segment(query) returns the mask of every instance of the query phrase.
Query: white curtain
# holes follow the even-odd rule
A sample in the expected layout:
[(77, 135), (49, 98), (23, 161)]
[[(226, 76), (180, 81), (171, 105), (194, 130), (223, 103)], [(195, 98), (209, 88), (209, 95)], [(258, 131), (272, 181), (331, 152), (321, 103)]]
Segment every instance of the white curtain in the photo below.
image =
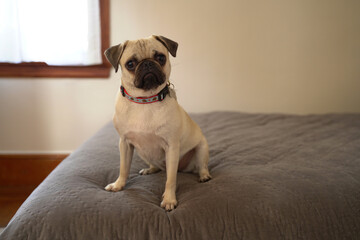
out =
[(99, 0), (0, 0), (0, 62), (20, 63), (21, 62), (45, 62), (50, 65), (93, 65), (102, 63)]

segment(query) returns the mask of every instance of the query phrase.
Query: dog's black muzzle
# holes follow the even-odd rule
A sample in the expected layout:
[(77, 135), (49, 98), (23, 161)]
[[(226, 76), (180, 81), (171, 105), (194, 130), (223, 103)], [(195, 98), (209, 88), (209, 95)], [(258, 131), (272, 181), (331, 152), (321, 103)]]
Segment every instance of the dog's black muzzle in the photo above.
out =
[(149, 59), (145, 59), (140, 62), (137, 67), (135, 73), (135, 80), (134, 85), (138, 88), (146, 90), (157, 88), (157, 87), (165, 82), (165, 75), (162, 70), (162, 68), (158, 63), (153, 60)]

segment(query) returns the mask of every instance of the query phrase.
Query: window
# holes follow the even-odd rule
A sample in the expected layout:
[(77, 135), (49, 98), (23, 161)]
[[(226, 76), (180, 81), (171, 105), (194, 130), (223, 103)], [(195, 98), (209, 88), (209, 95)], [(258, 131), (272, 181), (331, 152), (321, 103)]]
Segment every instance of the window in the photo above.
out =
[(97, 78), (110, 76), (110, 66), (102, 53), (109, 47), (109, 0), (0, 0), (0, 77), (92, 77)]

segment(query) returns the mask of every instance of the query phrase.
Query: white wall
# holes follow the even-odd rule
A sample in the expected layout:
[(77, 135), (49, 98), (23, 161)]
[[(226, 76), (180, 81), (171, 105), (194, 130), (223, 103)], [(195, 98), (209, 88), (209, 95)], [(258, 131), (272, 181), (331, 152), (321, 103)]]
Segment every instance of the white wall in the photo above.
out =
[[(111, 43), (116, 44), (127, 39), (134, 39), (154, 34), (161, 34), (179, 42), (178, 57), (172, 60), (173, 64), (171, 81), (176, 85), (179, 102), (188, 112), (204, 112), (216, 110), (229, 110), (249, 112), (277, 112), (303, 114), (337, 112), (360, 112), (360, 0), (266, 0), (248, 1), (234, 0), (218, 1), (214, 0), (180, 1), (158, 0), (149, 1), (143, 0), (128, 1), (111, 0)], [(112, 74), (110, 79), (0, 79), (0, 151), (5, 152), (27, 151), (44, 152), (71, 152), (112, 118), (115, 94), (119, 86), (120, 74)]]

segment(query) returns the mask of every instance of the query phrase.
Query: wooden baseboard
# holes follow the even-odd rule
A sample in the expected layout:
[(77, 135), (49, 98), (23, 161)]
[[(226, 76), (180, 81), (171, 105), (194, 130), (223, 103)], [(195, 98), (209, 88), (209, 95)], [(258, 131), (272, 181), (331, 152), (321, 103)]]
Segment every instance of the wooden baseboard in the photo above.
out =
[(41, 183), (45, 178), (62, 160), (68, 156), (68, 154), (10, 154), (4, 155), (0, 154), (0, 186), (22, 186), (37, 185)]
[(0, 227), (4, 227), (15, 213), (20, 205), (23, 203), (30, 194), (46, 177), (62, 160), (66, 158), (69, 154), (0, 154)]

